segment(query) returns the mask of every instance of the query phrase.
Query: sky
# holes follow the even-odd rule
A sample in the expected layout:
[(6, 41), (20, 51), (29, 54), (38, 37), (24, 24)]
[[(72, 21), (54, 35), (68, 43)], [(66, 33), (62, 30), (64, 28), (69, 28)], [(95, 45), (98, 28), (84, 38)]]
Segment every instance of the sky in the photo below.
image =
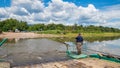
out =
[(29, 25), (30, 24), (46, 23), (44, 24), (54, 23), (59, 24), (59, 23), (67, 25), (72, 25), (76, 23), (80, 25), (84, 25), (85, 26), (89, 25), (102, 26), (112, 27), (116, 28), (120, 28), (120, 0), (0, 0), (0, 20), (4, 20), (6, 19), (13, 18), (18, 20), (27, 21)]
[(0, 0), (0, 7), (4, 7), (8, 6), (8, 8), (11, 4), (11, 0)]

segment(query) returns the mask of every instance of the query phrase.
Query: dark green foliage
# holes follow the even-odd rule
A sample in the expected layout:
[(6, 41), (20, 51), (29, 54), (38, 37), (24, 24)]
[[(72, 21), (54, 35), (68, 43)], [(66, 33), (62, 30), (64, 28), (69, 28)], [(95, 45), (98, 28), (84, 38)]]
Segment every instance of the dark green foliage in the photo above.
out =
[(2, 30), (0, 28), (0, 34), (2, 34)]
[(15, 31), (15, 29), (17, 29), (21, 31), (40, 31), (42, 33), (50, 33), (55, 34), (53, 33), (57, 34), (61, 34), (72, 33), (80, 33), (80, 32), (84, 33), (88, 32), (86, 33), (95, 33), (110, 32), (116, 32), (116, 33), (120, 32), (120, 29), (116, 28), (105, 27), (101, 26), (97, 26), (91, 25), (87, 26), (79, 25), (75, 23), (74, 25), (70, 25), (56, 24), (53, 23), (49, 24), (38, 24), (28, 25), (27, 22), (21, 21), (19, 21), (15, 19), (10, 18), (12, 19), (7, 19), (3, 21), (0, 21), (0, 30), (3, 31)]
[(15, 31), (15, 29), (17, 29), (21, 31), (27, 30), (28, 27), (27, 22), (21, 21), (19, 21), (15, 19), (10, 18), (12, 19), (7, 19), (3, 21), (0, 22), (0, 29), (3, 31)]
[(46, 30), (46, 26), (43, 24), (33, 24), (35, 25), (30, 25), (28, 29), (30, 31), (41, 31)]

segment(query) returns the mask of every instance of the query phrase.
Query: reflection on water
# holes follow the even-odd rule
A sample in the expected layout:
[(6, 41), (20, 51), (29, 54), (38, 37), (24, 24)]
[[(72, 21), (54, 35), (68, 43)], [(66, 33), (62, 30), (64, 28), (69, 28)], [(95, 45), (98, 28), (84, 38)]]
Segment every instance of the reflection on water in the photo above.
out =
[[(102, 52), (109, 54), (118, 55), (120, 56), (120, 44), (119, 46), (120, 42), (120, 37), (88, 37), (84, 38), (84, 45), (82, 47), (82, 53), (88, 54)], [(66, 42), (64, 41), (68, 42), (71, 42), (75, 44), (75, 38), (53, 38), (51, 39), (56, 40), (60, 42)], [(76, 49), (75, 45), (71, 46), (70, 45), (69, 49), (75, 51), (76, 51)], [(99, 52), (96, 52), (97, 51)]]
[[(119, 55), (120, 57), (120, 44), (119, 46), (120, 42), (120, 39), (118, 39), (116, 40), (102, 41), (101, 42), (97, 41), (91, 42), (93, 43), (89, 42), (85, 42), (83, 48), (83, 49), (86, 48), (87, 52), (86, 51), (86, 53), (90, 52), (88, 53), (96, 53), (94, 51), (90, 51), (89, 49), (98, 51), (106, 53), (115, 55)], [(87, 50), (87, 49), (88, 49), (89, 50)]]
[[(84, 40), (87, 41), (91, 42), (98, 41), (100, 42), (103, 41), (115, 40), (120, 38), (120, 36), (114, 36), (112, 37), (84, 37)], [(61, 42), (70, 41), (75, 42), (75, 38), (73, 37), (62, 37), (60, 38), (51, 38), (49, 39), (55, 40)]]
[[(15, 43), (8, 43), (4, 45), (0, 48), (0, 56), (2, 56), (2, 58), (10, 62), (12, 62), (10, 63), (14, 66), (15, 65), (20, 65), (29, 64), (38, 63), (51, 61), (56, 60), (64, 60), (68, 59), (65, 54), (66, 46), (64, 44), (54, 41), (47, 39), (24, 39), (20, 40)], [(60, 52), (63, 51), (64, 51), (64, 53)]]
[[(103, 41), (100, 41), (102, 42), (96, 41), (92, 42), (84, 41), (82, 48), (82, 53), (90, 55), (89, 54), (101, 53), (115, 55), (120, 56), (120, 45), (119, 45), (120, 43), (120, 39), (115, 40)], [(67, 42), (68, 46), (69, 44), (68, 49), (74, 52), (74, 51), (78, 51), (76, 50), (76, 46), (74, 42)]]
[[(65, 60), (69, 59), (66, 55), (65, 50), (66, 52), (66, 48), (67, 49), (65, 44), (61, 43), (60, 42), (70, 42), (74, 43), (75, 41), (75, 39), (73, 38), (52, 38), (53, 40), (42, 38), (38, 38), (40, 39), (12, 39), (7, 41), (9, 42), (5, 44), (1, 47), (0, 48), (0, 58), (10, 62), (13, 66), (20, 65), (31, 64), (45, 62), (60, 60)], [(82, 47), (82, 53), (88, 54), (95, 53), (97, 52), (89, 50), (90, 49), (94, 50), (108, 53), (118, 55), (120, 55), (120, 39), (118, 39), (119, 37), (116, 38), (108, 38), (111, 40), (109, 40), (105, 38), (105, 39), (101, 41), (101, 40), (92, 41), (92, 42), (88, 40), (85, 37), (84, 45)], [(74, 46), (70, 46), (69, 49), (71, 50), (75, 50), (76, 52), (76, 49), (75, 44)], [(55, 42), (57, 41), (61, 41), (59, 42)], [(56, 41), (52, 41), (55, 40), (56, 40)], [(91, 40), (93, 40), (92, 38)]]

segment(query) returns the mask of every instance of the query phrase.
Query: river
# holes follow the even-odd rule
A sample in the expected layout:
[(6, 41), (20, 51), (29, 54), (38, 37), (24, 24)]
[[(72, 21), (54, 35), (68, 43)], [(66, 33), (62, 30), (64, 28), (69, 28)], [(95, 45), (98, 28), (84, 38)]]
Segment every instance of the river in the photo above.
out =
[[(9, 61), (10, 62), (12, 66), (16, 66), (30, 64), (42, 63), (46, 62), (55, 61), (67, 60), (71, 58), (67, 57), (65, 52), (67, 48), (67, 46), (63, 43), (61, 42), (70, 42), (74, 43), (73, 37), (71, 41), (71, 38), (54, 38), (50, 39), (46, 38), (38, 38), (36, 39), (16, 39), (8, 40), (8, 42), (4, 44), (4, 45), (0, 47), (0, 56), (1, 60)], [(104, 40), (96, 40), (90, 41), (86, 39), (84, 41), (84, 45), (82, 47), (82, 53), (86, 54), (99, 53), (97, 52), (96, 51), (108, 53), (116, 55), (119, 55), (120, 57), (120, 38), (116, 37), (118, 38), (111, 39), (107, 39), (106, 41), (106, 37)], [(69, 49), (75, 51), (73, 50), (77, 51), (76, 50), (75, 46), (70, 46)], [(57, 40), (59, 39), (60, 41)]]

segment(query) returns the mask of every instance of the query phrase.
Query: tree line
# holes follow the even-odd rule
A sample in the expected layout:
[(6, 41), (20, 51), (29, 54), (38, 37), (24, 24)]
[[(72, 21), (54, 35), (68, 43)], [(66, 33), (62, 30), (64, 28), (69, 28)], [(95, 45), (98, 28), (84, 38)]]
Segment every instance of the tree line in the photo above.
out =
[(72, 25), (68, 25), (58, 24), (50, 23), (52, 24), (42, 24), (44, 23), (38, 24), (34, 24), (30, 25), (26, 23), (28, 22), (23, 21), (19, 21), (15, 19), (14, 19), (10, 18), (12, 19), (7, 19), (3, 21), (0, 21), (0, 31), (15, 31), (15, 29), (17, 29), (21, 31), (33, 31), (48, 32), (46, 31), (50, 32), (55, 31), (53, 32), (60, 33), (69, 33), (69, 32), (73, 33), (86, 32), (93, 33), (108, 32), (118, 32), (116, 33), (120, 32), (120, 29), (116, 28), (109, 27), (97, 26), (92, 25), (86, 26), (76, 24)]

